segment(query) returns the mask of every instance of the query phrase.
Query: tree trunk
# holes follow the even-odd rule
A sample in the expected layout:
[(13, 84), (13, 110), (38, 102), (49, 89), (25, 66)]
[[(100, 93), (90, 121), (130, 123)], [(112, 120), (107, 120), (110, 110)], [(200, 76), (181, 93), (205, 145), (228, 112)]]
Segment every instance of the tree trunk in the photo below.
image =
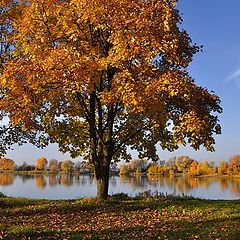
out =
[(102, 166), (102, 168), (100, 169), (95, 167), (96, 178), (97, 186), (97, 199), (104, 200), (106, 200), (108, 196), (109, 180), (109, 172), (110, 166), (108, 163), (106, 166)]

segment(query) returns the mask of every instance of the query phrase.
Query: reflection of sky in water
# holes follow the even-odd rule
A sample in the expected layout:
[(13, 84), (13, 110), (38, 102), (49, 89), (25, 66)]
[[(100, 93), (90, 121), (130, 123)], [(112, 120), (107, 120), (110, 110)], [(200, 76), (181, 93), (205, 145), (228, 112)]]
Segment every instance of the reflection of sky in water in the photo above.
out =
[[(121, 177), (115, 176), (110, 178), (109, 194), (121, 193), (122, 192), (126, 193), (130, 196), (134, 196), (141, 192), (149, 190), (156, 192), (167, 194), (183, 194), (206, 199), (240, 199), (240, 179), (220, 178), (215, 177), (207, 178), (202, 177), (198, 178), (187, 178), (182, 177), (176, 178), (169, 178), (165, 177), (157, 178), (152, 177), (148, 179), (147, 177)], [(36, 176), (19, 176), (9, 175), (4, 178), (4, 174), (0, 174), (0, 191), (9, 196), (33, 198), (54, 199), (73, 199), (88, 196), (95, 196), (96, 192), (95, 180), (87, 175), (74, 176), (70, 177), (66, 175), (58, 176), (51, 175), (47, 176), (38, 175)]]

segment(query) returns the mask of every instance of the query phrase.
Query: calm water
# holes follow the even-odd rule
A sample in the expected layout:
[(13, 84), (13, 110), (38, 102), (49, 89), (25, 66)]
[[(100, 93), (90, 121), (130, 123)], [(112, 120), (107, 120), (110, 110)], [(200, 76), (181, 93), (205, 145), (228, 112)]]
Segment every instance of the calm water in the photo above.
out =
[[(202, 177), (198, 178), (190, 177), (180, 177), (176, 178), (170, 177), (153, 178), (141, 177), (124, 177), (114, 176), (110, 178), (110, 183), (109, 194), (113, 194), (123, 192), (131, 196), (136, 196), (139, 192), (143, 192), (148, 190), (171, 194), (172, 193), (190, 195), (206, 199), (240, 199), (240, 178), (232, 178), (234, 179), (219, 177)], [(96, 190), (95, 179), (94, 179), (87, 175), (71, 176), (66, 174), (58, 175), (23, 175), (7, 174), (0, 173), (0, 191), (8, 196), (47, 199), (71, 199), (89, 196), (95, 196)]]

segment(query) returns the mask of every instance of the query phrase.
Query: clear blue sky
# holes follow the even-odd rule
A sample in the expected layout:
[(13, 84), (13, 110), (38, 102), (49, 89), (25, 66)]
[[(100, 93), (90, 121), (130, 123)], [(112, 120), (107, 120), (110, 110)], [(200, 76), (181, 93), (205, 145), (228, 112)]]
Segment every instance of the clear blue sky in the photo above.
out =
[[(240, 142), (239, 138), (240, 130), (240, 123), (239, 125), (240, 116), (240, 29), (239, 25), (240, 21), (240, 0), (179, 0), (178, 8), (182, 14), (183, 21), (182, 28), (186, 29), (191, 37), (193, 42), (203, 46), (203, 52), (196, 55), (189, 69), (191, 75), (195, 80), (197, 84), (214, 91), (221, 99), (224, 112), (220, 117), (222, 128), (222, 135), (216, 137), (216, 152), (210, 153), (202, 149), (199, 151), (194, 151), (187, 147), (181, 148), (177, 151), (170, 153), (159, 149), (158, 153), (161, 158), (166, 160), (175, 155), (188, 155), (199, 161), (208, 160), (218, 161), (221, 160), (228, 160), (230, 156), (235, 154), (240, 153)], [(69, 159), (69, 155), (63, 155), (57, 151), (56, 146), (52, 145), (43, 151), (27, 145), (23, 147), (15, 147), (14, 151), (9, 151), (7, 157), (14, 159), (18, 163), (25, 161), (30, 163), (34, 163), (38, 157), (44, 156), (48, 159), (54, 158), (60, 160)]]
[(171, 156), (185, 154), (189, 155), (197, 160), (212, 160), (216, 161), (223, 160), (228, 160), (231, 155), (240, 153), (240, 139), (239, 141), (240, 126), (239, 122), (240, 118), (240, 28), (239, 26), (240, 20), (240, 1), (238, 0), (186, 0), (179, 0), (178, 8), (182, 14), (183, 22), (182, 27), (187, 30), (193, 41), (199, 45), (203, 45), (203, 53), (198, 53), (191, 64), (189, 70), (196, 83), (213, 91), (219, 96), (222, 102), (223, 113), (220, 117), (222, 128), (222, 135), (216, 137), (215, 153), (210, 153), (202, 149), (196, 152), (188, 148), (182, 148), (171, 154), (167, 152), (158, 151), (161, 158), (167, 159)]

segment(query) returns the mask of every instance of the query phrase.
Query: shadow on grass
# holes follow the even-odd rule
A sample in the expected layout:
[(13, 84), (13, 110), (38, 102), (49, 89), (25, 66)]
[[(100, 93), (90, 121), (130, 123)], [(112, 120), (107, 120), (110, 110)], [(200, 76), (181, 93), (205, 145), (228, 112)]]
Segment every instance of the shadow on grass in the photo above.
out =
[[(179, 239), (207, 239), (218, 239), (223, 240), (228, 239), (235, 240), (239, 239), (240, 233), (240, 220), (239, 215), (234, 213), (231, 217), (225, 218), (218, 215), (214, 218), (207, 219), (205, 216), (201, 221), (197, 215), (188, 220), (184, 219), (179, 220), (171, 220), (166, 217), (162, 222), (155, 223), (149, 227), (144, 222), (135, 227), (135, 223), (130, 221), (129, 224), (121, 228), (101, 229), (96, 223), (95, 229), (87, 231), (81, 231), (81, 225), (74, 224), (75, 226), (70, 225), (66, 228), (60, 227), (60, 231), (55, 231), (50, 228), (47, 223), (48, 219), (46, 219), (46, 227), (40, 230), (37, 224), (33, 225), (29, 221), (29, 226), (14, 226), (5, 231), (3, 239)], [(99, 202), (93, 199), (68, 201), (52, 201), (20, 199), (5, 199), (0, 199), (5, 205), (2, 207), (7, 216), (14, 216), (13, 222), (22, 216), (27, 216), (32, 220), (37, 215), (42, 219), (53, 212), (63, 216), (69, 216), (73, 217), (77, 212), (82, 217), (81, 213), (84, 212), (91, 218), (97, 218), (98, 214), (105, 213), (111, 214), (112, 213), (127, 214), (133, 212), (139, 212), (148, 209), (155, 209), (161, 211), (161, 209), (166, 208), (165, 211), (170, 211), (169, 206), (176, 207), (178, 211), (176, 216), (178, 217), (184, 207), (189, 210), (194, 209), (204, 209), (209, 208), (220, 213), (221, 209), (235, 207), (236, 213), (240, 207), (240, 201), (235, 202), (229, 201), (211, 201), (195, 199), (188, 199), (184, 200), (171, 198), (169, 199), (165, 198), (159, 199), (150, 198), (146, 199), (128, 199), (124, 200), (118, 199), (110, 199), (109, 201)], [(13, 211), (7, 211), (17, 208), (17, 214)], [(69, 221), (74, 221), (74, 219), (69, 219)], [(1, 238), (1, 228), (0, 230), (0, 240)], [(204, 215), (207, 212), (203, 211)]]
[(239, 229), (230, 230), (232, 232), (223, 231), (215, 227), (218, 222), (211, 222), (209, 221), (205, 222), (197, 223), (182, 221), (174, 221), (168, 223), (155, 225), (154, 228), (149, 228), (143, 225), (138, 226), (134, 227), (116, 228), (101, 230), (77, 231), (73, 232), (69, 231), (35, 231), (30, 228), (18, 228), (10, 231), (4, 239), (68, 239), (72, 240), (87, 239), (126, 239), (163, 239), (180, 240), (193, 239), (210, 240), (215, 239), (224, 240), (228, 239), (235, 240), (239, 240)]
[(173, 240), (175, 239), (180, 240), (193, 239), (210, 240), (215, 239), (224, 240), (228, 239), (235, 240), (239, 240), (240, 232), (240, 217), (234, 217), (208, 220), (195, 221), (177, 220), (166, 220), (162, 222), (155, 223), (154, 225), (148, 226), (143, 223), (137, 226), (121, 227), (122, 228), (114, 227), (107, 229), (99, 229), (95, 225), (95, 229), (87, 230), (81, 230), (81, 225), (77, 228), (64, 228), (58, 231), (51, 230), (46, 227), (46, 229), (39, 229), (28, 226), (17, 226), (10, 229), (3, 239), (70, 239), (74, 240), (81, 239), (169, 239)]
[[(239, 240), (240, 232), (239, 226), (235, 221), (235, 228), (231, 230), (232, 225), (229, 225), (229, 231), (225, 231), (222, 227), (222, 224), (219, 225), (219, 223), (224, 223), (230, 219), (222, 219), (219, 221), (214, 220), (210, 221), (205, 221), (198, 223), (194, 222), (182, 221), (174, 221), (166, 223), (158, 224), (153, 227), (149, 228), (143, 225), (135, 227), (119, 228), (114, 228), (106, 230), (96, 231), (80, 231), (73, 234), (68, 238), (72, 240), (83, 239), (163, 239), (180, 240), (193, 239), (210, 240), (215, 239), (224, 240), (228, 239), (235, 240)], [(232, 218), (231, 221), (240, 220), (238, 219)]]
[[(42, 205), (44, 202), (44, 200), (31, 199), (23, 198), (17, 198), (3, 197), (5, 198), (0, 198), (0, 208), (15, 208), (27, 206), (32, 205)], [(50, 201), (45, 201), (45, 202), (49, 202)]]

